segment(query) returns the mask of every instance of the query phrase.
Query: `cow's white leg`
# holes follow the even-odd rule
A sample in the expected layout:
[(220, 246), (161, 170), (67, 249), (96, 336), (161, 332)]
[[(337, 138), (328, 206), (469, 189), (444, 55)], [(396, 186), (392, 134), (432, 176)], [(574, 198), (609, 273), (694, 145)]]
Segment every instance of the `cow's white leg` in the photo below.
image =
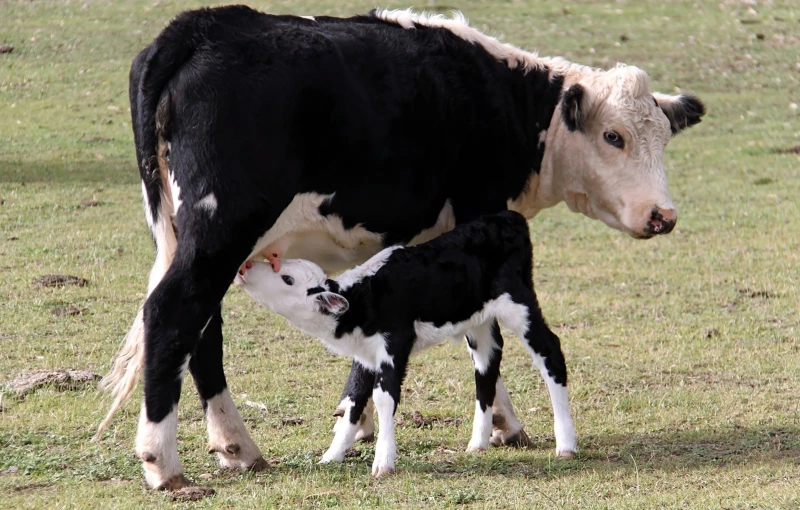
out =
[(184, 477), (182, 465), (178, 457), (176, 441), (178, 409), (176, 404), (172, 410), (164, 419), (157, 423), (151, 422), (147, 416), (145, 403), (143, 402), (141, 408), (139, 421), (135, 444), (135, 451), (137, 456), (142, 462), (145, 479), (148, 485), (152, 488), (175, 490), (191, 485), (189, 481)]
[(209, 446), (209, 451), (217, 454), (221, 467), (231, 469), (246, 469), (259, 470), (266, 467), (266, 462), (263, 458), (260, 450), (254, 442), (247, 430), (231, 396), (229, 391), (226, 387), (222, 392), (207, 400), (206, 416)]
[(466, 337), (468, 348), (475, 367), (476, 405), (473, 423), (472, 435), (466, 451), (483, 451), (487, 449), (492, 431), (492, 407), (495, 397), (495, 391), (502, 355), (503, 340), (497, 322), (493, 320), (468, 331)]
[(373, 401), (378, 414), (379, 428), (375, 450), (375, 456), (372, 468), (372, 476), (379, 477), (393, 472), (395, 468), (396, 452), (396, 441), (395, 434), (394, 413), (396, 406), (396, 402), (393, 396), (380, 387), (376, 387), (373, 392)]
[(494, 403), (492, 409), (492, 419), (493, 429), (490, 443), (494, 446), (511, 446), (528, 447), (531, 443), (529, 438), (523, 429), (523, 425), (515, 414), (509, 395), (505, 387), (501, 376), (499, 376), (497, 382)]

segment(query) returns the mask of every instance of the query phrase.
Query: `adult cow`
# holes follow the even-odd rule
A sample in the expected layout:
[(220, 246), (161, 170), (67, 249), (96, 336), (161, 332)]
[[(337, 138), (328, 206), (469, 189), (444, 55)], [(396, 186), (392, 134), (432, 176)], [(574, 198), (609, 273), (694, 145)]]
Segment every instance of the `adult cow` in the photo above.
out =
[[(531, 218), (540, 210), (566, 200), (570, 208), (640, 239), (670, 232), (678, 217), (666, 184), (662, 159), (670, 135), (699, 122), (705, 108), (695, 96), (652, 94), (646, 72), (623, 65), (604, 71), (573, 64), (561, 58), (541, 58), (480, 33), (463, 20), (398, 11), (377, 11), (348, 19), (271, 16), (240, 6), (183, 12), (134, 60), (130, 75), (131, 111), (147, 221), (158, 249), (146, 299), (105, 382), (116, 398), (99, 434), (144, 371), (144, 394), (135, 446), (150, 487), (176, 489), (188, 485), (176, 448), (177, 404), (185, 371), (191, 371), (205, 412), (210, 446), (225, 468), (262, 469), (266, 464), (241, 420), (226, 385), (222, 362), (221, 301), (242, 262), (264, 253), (311, 259), (330, 273), (357, 264), (388, 245), (419, 243), (483, 214), (511, 208)], [(357, 366), (351, 381), (360, 379)]]

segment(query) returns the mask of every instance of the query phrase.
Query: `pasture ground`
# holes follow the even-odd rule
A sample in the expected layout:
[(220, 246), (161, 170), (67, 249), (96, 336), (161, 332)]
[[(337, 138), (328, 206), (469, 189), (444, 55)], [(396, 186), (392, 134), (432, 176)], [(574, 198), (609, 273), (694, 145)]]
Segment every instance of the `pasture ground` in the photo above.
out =
[[(461, 9), (475, 25), (519, 46), (605, 68), (620, 60), (647, 69), (659, 91), (674, 92), (677, 87), (700, 95), (710, 110), (704, 122), (672, 141), (666, 159), (671, 189), (681, 215), (674, 234), (641, 243), (558, 206), (533, 220), (536, 286), (547, 318), (562, 338), (571, 376), (571, 398), (581, 454), (569, 461), (554, 459), (551, 414), (545, 387), (519, 343), (509, 339), (502, 369), (516, 408), (537, 446), (528, 450), (494, 449), (480, 456), (463, 453), (469, 438), (474, 397), (471, 363), (462, 345), (450, 344), (428, 351), (413, 361), (398, 415), (399, 472), (377, 482), (368, 477), (374, 445), (360, 443), (343, 465), (316, 465), (331, 438), (331, 415), (350, 365), (232, 289), (225, 301), (226, 368), (234, 399), (272, 468), (260, 474), (223, 472), (206, 452), (205, 424), (190, 380), (180, 407), (179, 450), (189, 478), (217, 490), (217, 496), (196, 503), (172, 500), (169, 494), (144, 489), (139, 463), (132, 457), (138, 402), (129, 403), (99, 445), (88, 442), (108, 405), (92, 387), (74, 392), (44, 387), (20, 401), (5, 394), (0, 412), (0, 505), (4, 508), (137, 508), (162, 504), (205, 507), (416, 507), (426, 505), (545, 508), (797, 508), (800, 504), (800, 333), (798, 277), (800, 258), (800, 155), (786, 151), (800, 144), (800, 70), (800, 5), (790, 0), (759, 1), (752, 11), (743, 1), (418, 1), (417, 9)], [(179, 10), (204, 4), (191, 1), (0, 1), (0, 43), (15, 46), (0, 59), (0, 386), (25, 370), (74, 367), (104, 374), (142, 298), (154, 253), (142, 213), (127, 101), (127, 72), (131, 59)], [(349, 15), (370, 9), (372, 1), (250, 1), (263, 10), (278, 13)], [(89, 281), (84, 287), (40, 288), (32, 280), (48, 273), (77, 275)], [(431, 420), (422, 429), (415, 426), (414, 411)]]

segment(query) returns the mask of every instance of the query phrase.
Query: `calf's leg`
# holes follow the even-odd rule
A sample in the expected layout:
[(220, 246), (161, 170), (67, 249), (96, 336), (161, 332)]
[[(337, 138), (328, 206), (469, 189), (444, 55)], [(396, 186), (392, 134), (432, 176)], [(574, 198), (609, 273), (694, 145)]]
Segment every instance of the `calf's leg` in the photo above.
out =
[(515, 413), (508, 393), (504, 385), (501, 375), (498, 375), (495, 392), (494, 402), (492, 408), (492, 422), (493, 428), (490, 443), (493, 446), (529, 447), (532, 443), (529, 437), (525, 432), (522, 425)]
[[(334, 462), (342, 462), (347, 451), (357, 439), (360, 426), (367, 416), (365, 409), (370, 402), (375, 380), (375, 374), (359, 363), (354, 361), (352, 370), (358, 373), (358, 377), (354, 379), (352, 386), (348, 383), (339, 406), (343, 410), (335, 426), (335, 437), (329, 448), (323, 456), (321, 463)], [(372, 409), (369, 409), (369, 415), (371, 420)]]
[(535, 295), (532, 289), (520, 286), (519, 290), (511, 294), (515, 305), (509, 306), (509, 310), (502, 322), (522, 339), (547, 385), (551, 399), (554, 417), (554, 431), (556, 442), (556, 454), (560, 457), (572, 457), (577, 450), (576, 435), (571, 416), (567, 388), (567, 371), (565, 361), (558, 336), (551, 331), (543, 317)]
[(406, 335), (398, 334), (390, 336), (386, 341), (389, 358), (382, 361), (376, 372), (373, 393), (373, 401), (378, 414), (379, 430), (375, 450), (375, 456), (372, 468), (372, 476), (379, 477), (393, 472), (395, 468), (396, 448), (394, 415), (400, 400), (402, 383), (405, 376), (407, 365), (415, 336), (411, 333)]
[(502, 354), (503, 340), (497, 321), (491, 320), (467, 332), (466, 339), (475, 368), (476, 403), (472, 434), (467, 448), (467, 452), (487, 450), (492, 432), (492, 407), (494, 402)]
[[(334, 413), (336, 420), (334, 427), (335, 432), (339, 430), (340, 424), (344, 419), (348, 412), (348, 400), (353, 388), (360, 388), (366, 386), (372, 388), (374, 381), (374, 373), (369, 373), (367, 369), (361, 364), (354, 360), (338, 405)], [(373, 441), (375, 436), (374, 411), (373, 402), (370, 395), (358, 421), (355, 441)]]

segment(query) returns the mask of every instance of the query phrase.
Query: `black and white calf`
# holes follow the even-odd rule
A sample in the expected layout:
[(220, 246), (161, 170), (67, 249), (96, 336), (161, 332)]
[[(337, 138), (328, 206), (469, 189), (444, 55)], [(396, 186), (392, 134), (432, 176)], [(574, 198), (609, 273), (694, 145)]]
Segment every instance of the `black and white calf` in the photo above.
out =
[[(103, 385), (114, 393), (114, 402), (96, 437), (100, 435), (143, 373), (144, 395), (135, 447), (150, 486), (175, 490), (188, 485), (177, 451), (177, 404), (186, 370), (194, 379), (206, 417), (209, 445), (224, 468), (262, 469), (266, 464), (237, 411), (224, 374), (221, 302), (242, 262), (262, 256), (310, 259), (329, 272), (352, 268), (388, 246), (418, 244), (483, 215), (510, 209), (530, 218), (564, 200), (570, 208), (639, 239), (670, 233), (678, 216), (667, 186), (663, 161), (665, 148), (672, 135), (700, 121), (705, 109), (695, 96), (655, 94), (645, 71), (629, 65), (597, 70), (555, 57), (541, 57), (494, 39), (469, 26), (462, 17), (426, 16), (407, 11), (377, 11), (353, 18), (270, 16), (241, 5), (185, 12), (172, 21), (132, 62), (129, 87), (133, 129), (147, 221), (157, 249), (145, 300)], [(494, 408), (499, 442), (509, 442), (522, 431), (500, 378)], [(358, 364), (354, 364), (349, 385), (365, 384)], [(369, 436), (371, 419), (364, 419), (363, 434)]]
[(318, 265), (302, 259), (285, 260), (278, 271), (263, 262), (247, 263), (234, 280), (255, 300), (287, 318), (289, 322), (321, 340), (334, 352), (352, 358), (365, 369), (371, 383), (350, 392), (345, 418), (338, 423), (335, 439), (321, 461), (343, 461), (346, 450), (352, 446), (365, 405), (372, 395), (380, 426), (371, 474), (378, 476), (394, 470), (396, 454), (393, 416), (399, 400), (410, 354), (448, 339), (465, 337), (475, 366), (476, 404), (472, 435), (466, 451), (486, 450), (492, 431), (492, 412), (503, 347), (499, 323), (512, 331), (524, 342), (547, 383), (553, 405), (557, 456), (571, 456), (576, 450), (576, 438), (570, 414), (566, 385), (567, 372), (558, 337), (548, 328), (538, 305), (532, 282), (532, 249), (526, 220), (518, 213), (507, 211), (496, 215), (482, 217), (424, 244), (406, 248), (396, 246), (384, 249), (365, 263), (330, 280)]

